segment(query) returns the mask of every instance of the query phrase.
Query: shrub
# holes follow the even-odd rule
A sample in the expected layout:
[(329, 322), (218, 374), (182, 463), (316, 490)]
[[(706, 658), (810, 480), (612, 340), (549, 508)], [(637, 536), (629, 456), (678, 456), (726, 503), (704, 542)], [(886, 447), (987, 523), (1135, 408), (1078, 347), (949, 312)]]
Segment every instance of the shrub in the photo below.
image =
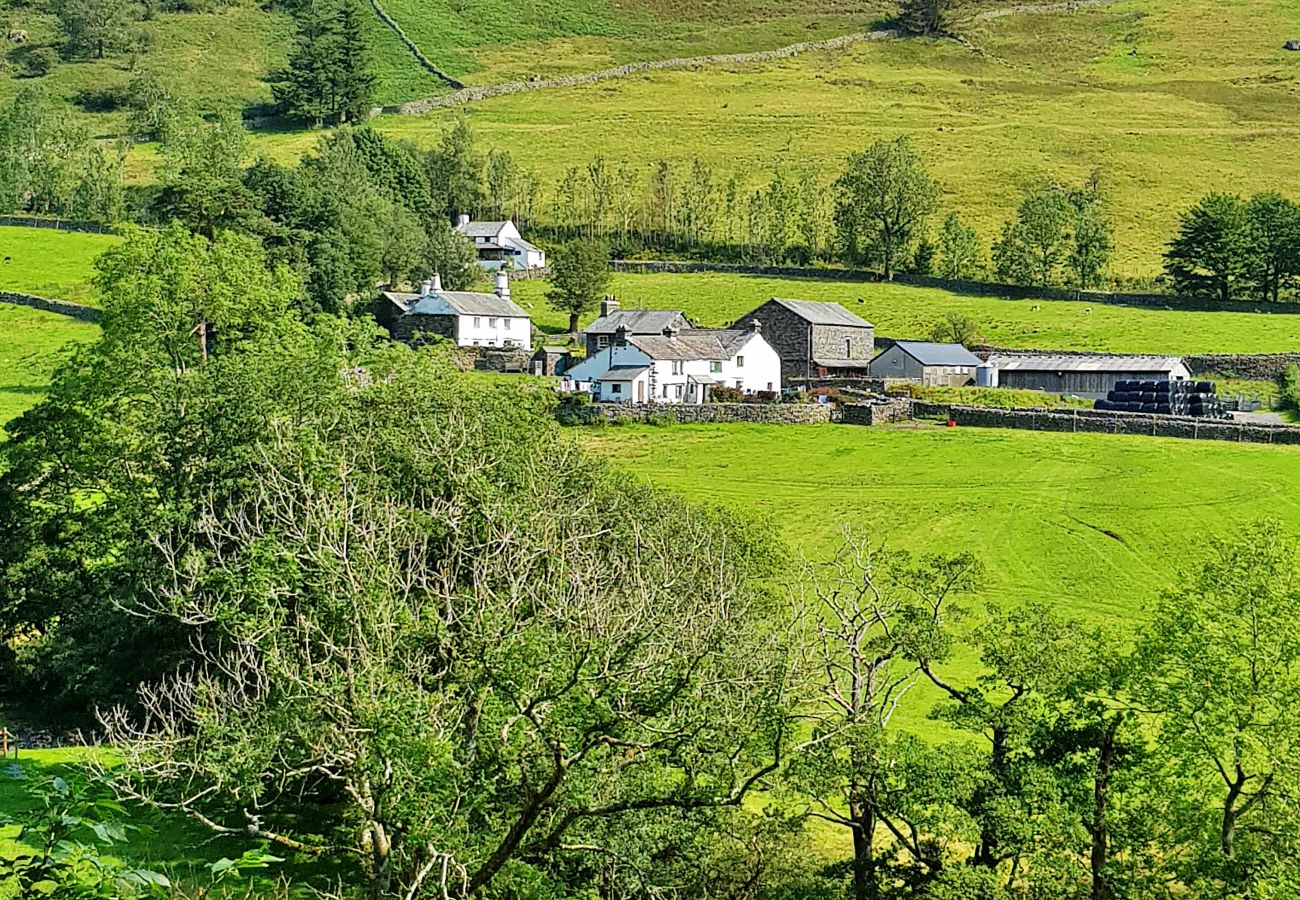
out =
[(126, 86), (83, 89), (75, 95), (74, 102), (86, 112), (94, 113), (115, 111), (128, 105), (130, 101), (128, 90)]
[(24, 61), (24, 72), (29, 77), (42, 77), (52, 72), (59, 62), (59, 55), (52, 47), (40, 47), (35, 49), (27, 55)]
[(710, 390), (710, 398), (713, 403), (721, 403), (742, 402), (743, 395), (740, 389), (723, 385), (715, 385)]
[(1280, 387), (1279, 406), (1285, 409), (1300, 410), (1300, 367), (1293, 363), (1287, 366), (1280, 380)]

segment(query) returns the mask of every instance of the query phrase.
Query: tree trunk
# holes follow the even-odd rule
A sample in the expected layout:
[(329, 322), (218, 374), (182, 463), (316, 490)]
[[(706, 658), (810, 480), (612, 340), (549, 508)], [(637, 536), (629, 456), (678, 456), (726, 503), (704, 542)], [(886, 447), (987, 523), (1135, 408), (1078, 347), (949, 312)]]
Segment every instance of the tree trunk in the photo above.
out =
[(1121, 720), (1117, 717), (1107, 725), (1098, 749), (1098, 756), (1094, 782), (1094, 797), (1091, 842), (1090, 864), (1092, 879), (1091, 900), (1109, 900), (1111, 893), (1106, 872), (1109, 839), (1107, 818), (1109, 799), (1109, 789), (1116, 752), (1115, 737)]
[[(1005, 728), (995, 727), (993, 730), (990, 769), (994, 779), (994, 790), (1000, 792), (1005, 782), (1005, 772), (1007, 736)], [(999, 860), (997, 852), (999, 840), (987, 823), (981, 822), (980, 839), (973, 858), (976, 865), (992, 869), (997, 867)]]
[(569, 325), (568, 329), (571, 334), (578, 334), (579, 317), (578, 313), (572, 311), (569, 315)]
[(876, 900), (878, 894), (875, 875), (874, 848), (875, 815), (869, 806), (856, 802), (850, 802), (850, 814), (857, 826), (853, 830), (854, 853), (853, 858), (853, 874), (854, 900)]
[(1238, 765), (1236, 778), (1229, 786), (1229, 791), (1224, 803), (1221, 825), (1221, 849), (1225, 858), (1229, 860), (1233, 859), (1235, 850), (1235, 835), (1238, 812), (1236, 806), (1245, 783), (1245, 776)]

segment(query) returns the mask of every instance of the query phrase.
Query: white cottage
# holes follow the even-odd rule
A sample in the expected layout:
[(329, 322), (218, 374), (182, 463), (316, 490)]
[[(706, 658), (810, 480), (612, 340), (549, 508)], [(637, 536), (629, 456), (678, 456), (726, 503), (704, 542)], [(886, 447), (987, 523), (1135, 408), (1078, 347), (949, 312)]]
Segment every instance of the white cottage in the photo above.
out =
[(746, 393), (777, 392), (781, 389), (780, 358), (761, 333), (759, 322), (752, 322), (749, 328), (736, 330), (677, 329), (670, 326), (658, 335), (628, 335), (626, 328), (619, 328), (611, 345), (565, 372), (567, 379), (589, 385), (596, 399), (603, 402), (666, 403), (703, 403), (709, 401), (712, 389), (720, 385)]
[(474, 244), (479, 265), (490, 272), (502, 268), (525, 269), (543, 268), (546, 264), (545, 253), (524, 239), (512, 221), (471, 221), (469, 215), (461, 215), (458, 220), (457, 231), (471, 239)]
[(420, 294), (385, 291), (381, 296), (386, 314), (378, 316), (396, 339), (413, 342), (421, 335), (437, 335), (453, 341), (458, 347), (532, 348), (532, 324), (527, 313), (511, 300), (508, 276), (503, 272), (497, 272), (495, 292), (484, 293), (443, 290), (438, 274), (424, 282)]

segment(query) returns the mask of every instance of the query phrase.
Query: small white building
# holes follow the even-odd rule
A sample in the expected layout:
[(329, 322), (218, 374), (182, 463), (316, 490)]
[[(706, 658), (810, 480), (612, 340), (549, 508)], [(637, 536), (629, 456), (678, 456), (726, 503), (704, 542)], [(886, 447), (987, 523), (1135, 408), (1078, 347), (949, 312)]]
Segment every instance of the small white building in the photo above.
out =
[(474, 244), (479, 265), (486, 270), (494, 271), (504, 267), (519, 270), (542, 268), (546, 265), (545, 253), (524, 239), (512, 221), (472, 221), (468, 215), (461, 215), (458, 220), (457, 231), (471, 239)]
[(438, 274), (425, 281), (419, 294), (385, 291), (381, 296), (388, 315), (378, 316), (397, 340), (413, 342), (421, 335), (437, 335), (453, 341), (459, 347), (509, 348), (530, 349), (532, 345), (532, 327), (529, 315), (510, 299), (509, 280), (505, 272), (497, 272), (494, 293), (443, 291)]
[(723, 386), (749, 394), (781, 391), (781, 359), (762, 335), (759, 323), (754, 321), (747, 329), (719, 330), (667, 328), (658, 335), (628, 335), (626, 328), (620, 328), (609, 346), (566, 371), (565, 377), (579, 384), (589, 384), (595, 399), (604, 402), (660, 403), (708, 403), (714, 387)]

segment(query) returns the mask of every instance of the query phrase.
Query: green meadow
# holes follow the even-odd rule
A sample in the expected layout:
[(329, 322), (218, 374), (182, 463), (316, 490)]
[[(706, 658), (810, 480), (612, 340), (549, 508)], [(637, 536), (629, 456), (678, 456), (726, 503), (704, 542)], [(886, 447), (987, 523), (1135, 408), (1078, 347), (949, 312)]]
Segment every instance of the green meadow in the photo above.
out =
[(99, 332), (96, 326), (53, 313), (0, 303), (0, 427), (36, 403), (44, 393), (53, 370), (64, 357), (71, 343), (93, 341)]
[(92, 301), (94, 291), (91, 281), (94, 273), (93, 264), (98, 255), (118, 241), (116, 236), (67, 232), (42, 228), (0, 227), (0, 289), (77, 302)]
[[(698, 274), (614, 275), (610, 289), (627, 308), (681, 308), (702, 326), (723, 326), (773, 297), (838, 302), (874, 324), (879, 335), (895, 338), (924, 338), (950, 312), (974, 318), (989, 343), (1005, 347), (1179, 354), (1230, 352), (1266, 353), (1300, 350), (1300, 314), (1208, 312), (1081, 303), (1066, 301), (1018, 300), (962, 295), (940, 290), (899, 285), (836, 281), (830, 272), (826, 278), (775, 278), (717, 273)], [(517, 281), (511, 286), (515, 298), (532, 314), (540, 328), (557, 333), (567, 328), (567, 316), (551, 308), (544, 297), (548, 286), (542, 281)]]

